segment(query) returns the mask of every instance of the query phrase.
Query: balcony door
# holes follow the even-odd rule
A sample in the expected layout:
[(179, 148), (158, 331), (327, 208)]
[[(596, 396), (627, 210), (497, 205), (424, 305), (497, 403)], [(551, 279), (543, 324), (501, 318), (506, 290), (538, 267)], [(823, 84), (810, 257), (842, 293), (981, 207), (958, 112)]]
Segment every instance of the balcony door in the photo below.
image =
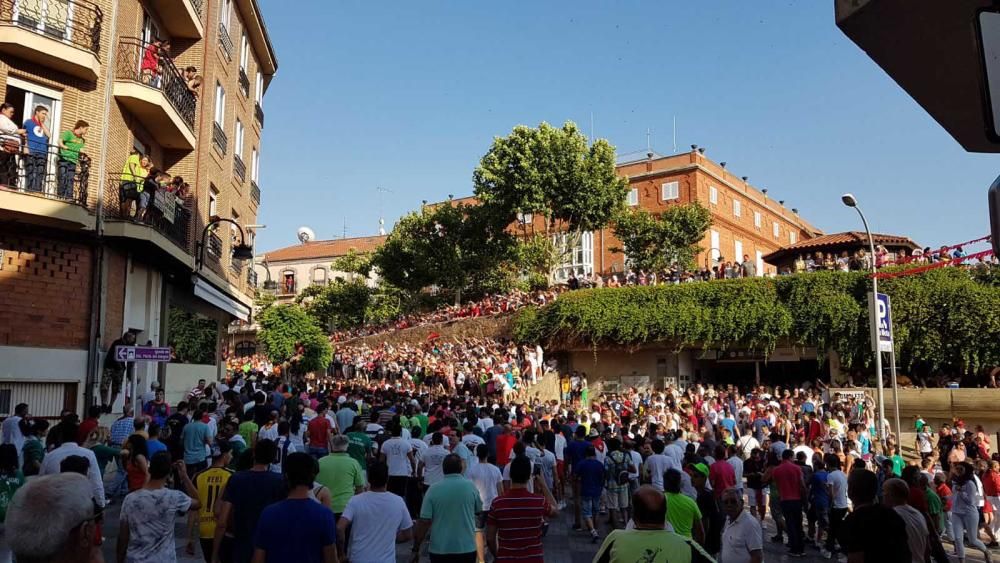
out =
[[(57, 137), (60, 133), (61, 105), (61, 93), (24, 81), (14, 77), (8, 77), (5, 100), (15, 106), (15, 113), (13, 121), (20, 126), (33, 116), (36, 106), (45, 106), (49, 111), (48, 118), (45, 124), (52, 136), (49, 140), (50, 147), (58, 146)], [(56, 187), (55, 179), (57, 162), (55, 156), (57, 149), (50, 148), (47, 159), (44, 187), (45, 193), (54, 194)], [(20, 170), (18, 175), (19, 183), (23, 183), (24, 171)]]
[(68, 0), (15, 0), (13, 11), (13, 21), (19, 25), (30, 29), (34, 29), (51, 37), (63, 40), (72, 40), (73, 3)]

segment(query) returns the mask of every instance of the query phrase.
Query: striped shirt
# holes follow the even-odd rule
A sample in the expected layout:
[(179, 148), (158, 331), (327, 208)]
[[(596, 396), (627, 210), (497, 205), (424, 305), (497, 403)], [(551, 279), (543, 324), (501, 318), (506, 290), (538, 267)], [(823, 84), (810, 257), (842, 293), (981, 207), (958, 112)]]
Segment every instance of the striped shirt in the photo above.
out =
[(542, 495), (532, 493), (522, 488), (515, 488), (493, 500), (489, 514), (489, 524), (497, 527), (497, 547), (496, 562), (544, 563), (542, 540), (542, 528), (545, 513), (550, 509), (546, 500)]

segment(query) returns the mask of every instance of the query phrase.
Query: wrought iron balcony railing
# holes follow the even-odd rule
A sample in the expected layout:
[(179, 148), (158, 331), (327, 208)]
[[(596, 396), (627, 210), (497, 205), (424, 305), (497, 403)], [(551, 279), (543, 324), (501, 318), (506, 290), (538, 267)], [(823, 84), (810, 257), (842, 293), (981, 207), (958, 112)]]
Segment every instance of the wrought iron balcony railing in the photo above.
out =
[(215, 230), (209, 232), (207, 240), (207, 254), (214, 262), (219, 263), (223, 252), (223, 243), (221, 238)]
[(91, 159), (84, 153), (75, 153), (64, 150), (54, 145), (26, 146), (21, 138), (14, 136), (0, 136), (0, 188), (8, 190), (30, 193), (81, 205), (87, 208), (89, 176), (91, 169)]
[(245, 181), (246, 171), (246, 166), (242, 159), (239, 155), (234, 155), (233, 168), (234, 176), (238, 179), (241, 184)]
[(57, 40), (65, 42), (99, 55), (103, 17), (101, 9), (94, 3), (84, 0), (0, 0), (0, 20)]
[(258, 278), (257, 271), (252, 267), (248, 269), (247, 276), (247, 283), (249, 287), (254, 288), (258, 288)]
[(244, 97), (245, 98), (249, 96), (249, 88), (250, 86), (249, 79), (244, 68), (239, 68), (238, 80), (240, 89)]
[(243, 265), (243, 261), (230, 257), (230, 270), (236, 277), (240, 277), (242, 275)]
[(233, 44), (227, 28), (224, 24), (220, 22), (219, 27), (219, 43), (222, 48), (225, 55), (231, 62), (233, 49)]
[(261, 194), (260, 189), (257, 183), (252, 179), (250, 183), (251, 185), (251, 199), (255, 205), (260, 205), (260, 200)]
[(197, 14), (200, 16), (203, 14), (203, 10), (204, 0), (189, 0), (191, 4), (194, 8)]
[(105, 193), (105, 213), (108, 220), (119, 219), (147, 225), (169, 239), (186, 252), (191, 253), (191, 235), (192, 215), (187, 194), (177, 193), (165, 186), (160, 186), (121, 173), (112, 175), (108, 178)]
[(197, 102), (196, 97), (189, 89), (184, 77), (176, 67), (168, 54), (155, 44), (145, 42), (140, 39), (127, 37), (120, 40), (117, 58), (116, 79), (134, 81), (160, 91), (188, 126), (193, 130)]
[(213, 146), (217, 148), (222, 155), (225, 155), (227, 151), (228, 139), (226, 134), (222, 128), (217, 122), (213, 122), (212, 140)]
[(259, 102), (255, 102), (255, 117), (257, 121), (262, 129), (264, 125), (264, 113), (262, 108)]

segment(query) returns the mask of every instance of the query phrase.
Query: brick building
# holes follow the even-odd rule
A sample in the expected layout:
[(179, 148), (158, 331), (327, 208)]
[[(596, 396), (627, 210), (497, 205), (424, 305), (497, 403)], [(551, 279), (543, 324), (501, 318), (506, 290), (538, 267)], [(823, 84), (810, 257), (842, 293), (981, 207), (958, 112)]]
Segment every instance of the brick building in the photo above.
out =
[[(0, 366), (0, 417), (9, 413), (17, 402), (28, 402), (35, 416), (55, 416), (64, 407), (80, 411), (95, 398), (108, 345), (126, 331), (136, 332), (138, 343), (169, 345), (172, 311), (179, 310), (222, 324), (249, 314), (257, 279), (252, 268), (231, 256), (243, 230), (252, 245), (252, 229), (240, 229), (255, 223), (261, 198), (258, 183), (264, 93), (278, 65), (256, 0), (0, 0), (0, 87), (19, 127), (40, 105), (46, 109), (49, 144), (28, 141), (28, 154), (0, 154)], [(185, 192), (158, 189), (143, 220), (133, 216), (134, 206), (120, 200), (124, 166), (131, 152), (149, 156), (152, 166), (170, 180), (180, 177), (190, 186)], [(217, 374), (216, 362), (138, 365), (141, 386), (157, 377), (175, 392), (199, 377)], [(57, 139), (80, 119), (90, 124), (75, 172), (65, 168)], [(202, 86), (192, 90), (182, 69), (195, 66)], [(156, 51), (156, 40), (169, 40), (169, 50)], [(213, 218), (231, 219), (240, 227), (227, 223), (214, 224)]]

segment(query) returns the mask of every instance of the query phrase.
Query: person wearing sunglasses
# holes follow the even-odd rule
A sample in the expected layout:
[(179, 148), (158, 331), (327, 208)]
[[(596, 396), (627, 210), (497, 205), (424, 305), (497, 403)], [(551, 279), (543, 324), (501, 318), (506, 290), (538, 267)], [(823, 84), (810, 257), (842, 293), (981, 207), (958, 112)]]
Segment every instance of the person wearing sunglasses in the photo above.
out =
[(7, 509), (5, 536), (15, 559), (20, 563), (89, 563), (102, 560), (96, 532), (99, 521), (103, 514), (101, 507), (94, 500), (92, 487), (88, 478), (76, 473), (62, 473), (33, 478), (18, 490)]

